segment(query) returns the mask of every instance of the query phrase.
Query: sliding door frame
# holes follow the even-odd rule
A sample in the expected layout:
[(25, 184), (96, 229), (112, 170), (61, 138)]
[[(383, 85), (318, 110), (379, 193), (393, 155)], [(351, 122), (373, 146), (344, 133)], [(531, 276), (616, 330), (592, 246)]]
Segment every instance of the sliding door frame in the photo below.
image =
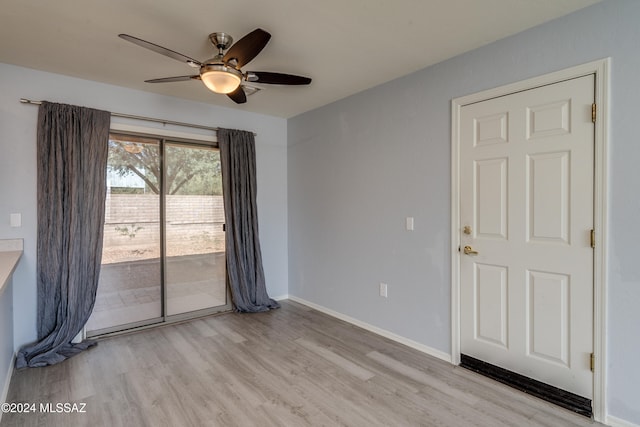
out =
[(124, 135), (139, 136), (158, 140), (160, 176), (159, 186), (161, 190), (159, 196), (160, 270), (161, 316), (88, 332), (85, 327), (81, 333), (83, 339), (93, 337), (106, 337), (178, 322), (231, 311), (232, 307), (228, 280), (225, 276), (225, 304), (218, 306), (170, 315), (167, 314), (166, 252), (166, 193), (165, 189), (166, 173), (165, 162), (166, 144), (176, 143), (180, 146), (187, 147), (218, 149), (217, 138), (209, 132), (205, 134), (198, 134), (160, 128), (151, 128), (115, 122), (112, 118), (110, 133)]

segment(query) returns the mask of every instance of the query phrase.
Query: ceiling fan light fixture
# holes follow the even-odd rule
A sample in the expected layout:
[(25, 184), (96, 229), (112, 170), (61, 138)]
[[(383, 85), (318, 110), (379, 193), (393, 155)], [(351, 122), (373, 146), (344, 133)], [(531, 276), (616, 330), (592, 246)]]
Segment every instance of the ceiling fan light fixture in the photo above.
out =
[(236, 90), (239, 86), (242, 80), (242, 75), (239, 71), (221, 64), (207, 64), (202, 67), (200, 78), (207, 88), (216, 93), (227, 94)]

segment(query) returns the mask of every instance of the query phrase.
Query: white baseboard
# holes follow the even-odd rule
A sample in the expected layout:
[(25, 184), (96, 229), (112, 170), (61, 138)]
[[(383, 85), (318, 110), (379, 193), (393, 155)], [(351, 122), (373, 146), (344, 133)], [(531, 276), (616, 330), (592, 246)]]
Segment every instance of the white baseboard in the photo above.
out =
[(359, 327), (412, 348), (429, 355), (445, 361), (451, 363), (452, 359), (450, 354), (441, 351), (422, 344), (391, 332), (369, 324), (330, 309), (297, 297), (289, 295), (288, 298), (292, 301), (299, 303), (336, 318), (347, 322)]
[(289, 299), (289, 295), (288, 294), (284, 294), (286, 295), (283, 295), (275, 297), (270, 297), (273, 299), (277, 301), (281, 301), (284, 300)]
[[(16, 355), (14, 354), (9, 365), (5, 383), (2, 390), (2, 394), (0, 394), (0, 404), (5, 403), (8, 395), (9, 387), (11, 382)], [(4, 412), (0, 411), (0, 423), (2, 418), (3, 413)]]
[(606, 425), (613, 427), (640, 427), (639, 425), (616, 417), (610, 415), (606, 417)]

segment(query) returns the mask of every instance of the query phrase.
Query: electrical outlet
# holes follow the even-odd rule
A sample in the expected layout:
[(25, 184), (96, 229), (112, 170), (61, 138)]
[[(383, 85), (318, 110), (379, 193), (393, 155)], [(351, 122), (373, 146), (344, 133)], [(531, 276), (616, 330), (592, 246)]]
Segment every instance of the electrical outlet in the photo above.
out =
[(380, 296), (386, 298), (388, 295), (388, 287), (386, 283), (380, 283), (379, 288)]

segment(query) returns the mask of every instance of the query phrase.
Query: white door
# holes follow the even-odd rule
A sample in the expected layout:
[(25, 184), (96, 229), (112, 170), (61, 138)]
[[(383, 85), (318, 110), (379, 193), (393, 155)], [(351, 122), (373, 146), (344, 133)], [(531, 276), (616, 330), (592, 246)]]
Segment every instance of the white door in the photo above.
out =
[(460, 134), (460, 231), (461, 235), (460, 290), (461, 353), (591, 399), (593, 392), (593, 381), (589, 357), (593, 350), (593, 251), (591, 247), (591, 231), (593, 227), (594, 137), (591, 108), (594, 101), (594, 76), (590, 75), (461, 107)]

